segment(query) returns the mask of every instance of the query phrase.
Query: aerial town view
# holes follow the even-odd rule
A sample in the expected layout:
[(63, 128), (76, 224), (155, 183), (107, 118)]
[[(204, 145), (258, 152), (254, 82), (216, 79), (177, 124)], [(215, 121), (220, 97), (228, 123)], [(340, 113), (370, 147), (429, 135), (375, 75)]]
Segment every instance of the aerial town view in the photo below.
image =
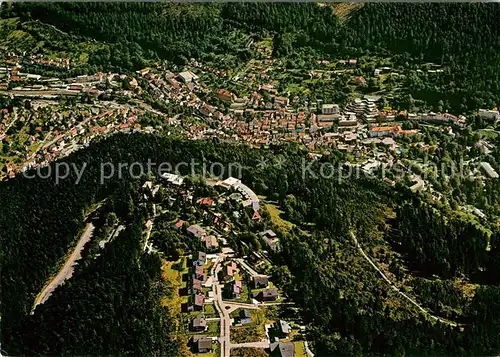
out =
[(1, 356), (160, 356), (233, 357), (429, 356), (499, 356), (500, 344), (500, 4), (490, 3), (176, 3), (64, 2), (42, 3), (0, 2), (0, 128)]

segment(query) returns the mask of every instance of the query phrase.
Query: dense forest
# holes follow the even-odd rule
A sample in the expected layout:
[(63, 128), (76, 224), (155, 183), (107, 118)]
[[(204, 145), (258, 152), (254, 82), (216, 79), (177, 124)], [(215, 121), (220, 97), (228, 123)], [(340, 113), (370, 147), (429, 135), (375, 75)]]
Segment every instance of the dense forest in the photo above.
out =
[(107, 245), (103, 253), (92, 262), (77, 270), (73, 277), (54, 293), (48, 301), (36, 309), (34, 314), (26, 317), (17, 325), (12, 327), (12, 332), (6, 343), (11, 353), (17, 355), (107, 355), (162, 356), (180, 356), (174, 333), (174, 324), (166, 309), (160, 306), (160, 299), (167, 294), (159, 283), (161, 270), (161, 262), (158, 256), (144, 253), (140, 246), (140, 237), (144, 223), (141, 213), (136, 213), (135, 219), (125, 231), (111, 243)]
[[(457, 214), (449, 207), (436, 206), (407, 192), (364, 177), (342, 181), (304, 176), (300, 164), (308, 152), (293, 144), (265, 149), (207, 141), (195, 142), (141, 134), (127, 135), (120, 134), (93, 143), (87, 149), (71, 154), (65, 161), (80, 167), (85, 163), (85, 172), (77, 186), (75, 172), (56, 186), (54, 179), (27, 179), (20, 176), (0, 184), (0, 237), (2, 350), (14, 355), (180, 355), (179, 345), (174, 336), (168, 311), (159, 307), (158, 300), (168, 292), (159, 288), (160, 260), (142, 253), (138, 242), (146, 215), (134, 200), (138, 184), (125, 172), (124, 179), (112, 178), (100, 185), (101, 163), (163, 162), (176, 163), (191, 160), (242, 164), (242, 181), (278, 204), (294, 227), (290, 232), (278, 232), (284, 249), (272, 258), (281, 265), (272, 273), (278, 284), (296, 301), (311, 332), (309, 337), (317, 356), (349, 355), (492, 355), (500, 352), (500, 234), (487, 231)], [(318, 58), (341, 59), (371, 55), (390, 57), (396, 67), (416, 71), (416, 65), (429, 61), (446, 69), (441, 76), (407, 76), (401, 94), (461, 112), (500, 105), (500, 5), (494, 4), (365, 4), (340, 17), (334, 5), (254, 3), (188, 4), (138, 3), (20, 3), (3, 5), (0, 18), (20, 17), (23, 23), (15, 23), (47, 46), (65, 47), (84, 39), (100, 44), (89, 58), (88, 71), (107, 70), (128, 72), (162, 59), (183, 66), (192, 56), (210, 62), (219, 54), (230, 54), (244, 62), (253, 55), (245, 44), (251, 39), (272, 37), (273, 55), (292, 63), (305, 54)], [(48, 279), (54, 274), (84, 228), (85, 216), (105, 200), (104, 207), (128, 227), (97, 258), (79, 267), (70, 281), (55, 291), (51, 299), (30, 314), (34, 300)], [(458, 323), (455, 327), (434, 321), (405, 302), (363, 260), (349, 236), (354, 233), (370, 255), (377, 257), (397, 283), (412, 287), (407, 291), (434, 314)], [(471, 200), (483, 209), (497, 200), (498, 181), (487, 182), (484, 187), (465, 181), (457, 183), (451, 207)], [(178, 257), (180, 250), (198, 249), (198, 242), (184, 240), (182, 232), (154, 233), (151, 239), (170, 260)], [(460, 151), (455, 142), (437, 138), (439, 160), (459, 160)], [(345, 155), (334, 150), (311, 165), (313, 173), (326, 161), (338, 166), (347, 160)], [(283, 164), (261, 166), (262, 160)], [(158, 220), (159, 230), (170, 222)], [(448, 183), (435, 181), (435, 188)], [(38, 21), (55, 26), (37, 26)], [(96, 228), (100, 236), (106, 229)]]
[[(159, 263), (155, 258), (142, 256), (137, 246), (142, 214), (134, 203), (133, 192), (138, 186), (125, 175), (122, 180), (115, 178), (99, 184), (101, 162), (146, 162), (149, 157), (155, 162), (177, 163), (191, 158), (207, 162), (239, 162), (242, 166), (242, 179), (262, 194), (280, 202), (287, 217), (298, 226), (288, 233), (281, 233), (284, 251), (274, 258), (281, 266), (276, 274), (279, 283), (303, 310), (304, 317), (312, 328), (311, 339), (319, 356), (368, 354), (491, 354), (499, 348), (499, 293), (498, 281), (482, 282), (471, 300), (461, 302), (460, 327), (453, 328), (431, 320), (400, 299), (358, 254), (348, 234), (353, 231), (367, 249), (376, 249), (385, 231), (396, 230), (391, 239), (419, 236), (408, 248), (409, 259), (389, 259), (390, 270), (395, 272), (415, 269), (412, 264), (424, 265), (436, 256), (434, 272), (442, 279), (464, 272), (472, 273), (479, 269), (496, 272), (499, 253), (498, 241), (492, 237), (492, 249), (485, 254), (483, 233), (471, 227), (455, 225), (444, 229), (442, 221), (453, 217), (431, 216), (424, 206), (414, 209), (415, 218), (402, 225), (397, 219), (406, 220), (408, 195), (370, 179), (360, 178), (341, 182), (324, 178), (304, 178), (299, 164), (306, 153), (294, 145), (251, 150), (243, 145), (218, 144), (210, 141), (180, 141), (158, 136), (120, 134), (94, 143), (86, 150), (73, 153), (65, 160), (77, 164), (88, 163), (80, 184), (74, 186), (74, 175), (57, 185), (50, 179), (27, 179), (18, 177), (0, 185), (0, 195), (3, 212), (0, 218), (0, 236), (2, 247), (2, 349), (21, 354), (110, 354), (161, 355), (163, 350), (175, 355), (176, 344), (168, 338), (168, 314), (154, 309), (144, 309), (136, 304), (154, 304), (160, 293), (154, 289)], [(52, 298), (32, 316), (28, 315), (35, 297), (78, 235), (83, 225), (83, 217), (94, 204), (110, 197), (107, 207), (130, 226), (93, 264), (79, 269), (68, 285), (57, 290)], [(417, 297), (430, 306), (437, 289), (415, 284)], [(127, 341), (129, 333), (142, 337), (128, 346), (104, 343), (105, 338)], [(120, 324), (135, 321), (127, 330), (106, 330), (110, 320)], [(284, 158), (282, 169), (272, 165), (261, 167), (257, 164), (263, 159), (271, 161)], [(322, 159), (341, 163), (341, 153), (334, 153)], [(63, 324), (49, 331), (53, 320), (64, 314)], [(160, 328), (167, 333), (152, 344), (152, 335)], [(173, 247), (180, 245), (179, 236), (168, 237)], [(144, 318), (157, 321), (145, 327), (139, 320)], [(451, 295), (445, 301), (455, 305), (458, 298)], [(440, 256), (447, 258), (445, 270), (440, 262)], [(312, 170), (318, 171), (320, 161), (312, 164)], [(123, 316), (120, 306), (131, 310)], [(78, 341), (92, 341), (96, 343), (79, 345)], [(105, 308), (111, 303), (116, 305), (112, 311)], [(459, 294), (450, 289), (445, 289), (446, 294)], [(464, 239), (464, 243), (456, 244), (457, 237)], [(83, 315), (93, 317), (81, 321)], [(96, 292), (91, 297), (86, 290)]]

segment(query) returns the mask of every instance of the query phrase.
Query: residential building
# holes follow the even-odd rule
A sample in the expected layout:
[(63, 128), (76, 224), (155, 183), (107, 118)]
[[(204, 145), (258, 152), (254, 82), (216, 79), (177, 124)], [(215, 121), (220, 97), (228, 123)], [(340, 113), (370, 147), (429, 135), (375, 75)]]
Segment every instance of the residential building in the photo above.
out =
[(194, 336), (193, 337), (193, 348), (194, 352), (199, 353), (208, 353), (212, 351), (213, 350), (212, 343), (212, 338), (206, 336), (196, 335)]
[(293, 342), (275, 342), (270, 345), (271, 356), (276, 357), (295, 357), (295, 346)]
[(195, 237), (200, 238), (200, 239), (206, 236), (207, 234), (206, 230), (197, 224), (193, 224), (195, 225), (192, 225), (187, 228), (187, 232)]
[(188, 304), (188, 308), (187, 306), (188, 311), (192, 312), (193, 311), (202, 311), (203, 309), (204, 299), (203, 295), (199, 294), (194, 294), (189, 297)]
[(168, 173), (165, 173), (161, 174), (161, 178), (162, 178), (169, 184), (176, 186), (180, 186), (182, 185), (184, 180), (182, 176), (174, 174)]
[(239, 324), (244, 325), (242, 324), (247, 324), (252, 322), (251, 314), (249, 310), (245, 309), (241, 310), (240, 311), (237, 319)]
[(491, 165), (487, 162), (481, 162), (480, 164), (483, 169), (488, 175), (491, 178), (495, 179), (499, 177), (498, 173), (497, 173)]
[(194, 268), (193, 278), (196, 279), (198, 279), (202, 281), (204, 280), (205, 276), (202, 266), (198, 265), (195, 265)]
[(190, 82), (198, 80), (198, 76), (195, 74), (189, 71), (187, 71), (179, 73), (179, 79), (185, 83), (190, 83)]
[(193, 263), (194, 265), (201, 266), (205, 265), (207, 261), (206, 253), (204, 252), (198, 252), (197, 256), (194, 262)]
[(204, 317), (200, 315), (201, 316), (199, 316), (192, 320), (191, 326), (191, 330), (194, 331), (202, 331), (206, 330), (207, 326), (207, 323)]
[(223, 89), (219, 89), (217, 93), (217, 97), (221, 100), (227, 102), (233, 102), (234, 98), (234, 94), (231, 92), (227, 90)]
[(276, 327), (280, 334), (285, 337), (288, 337), (292, 330), (291, 326), (285, 321), (284, 320), (280, 320), (276, 323)]
[(322, 114), (326, 115), (331, 114), (340, 114), (340, 110), (339, 105), (335, 104), (323, 104), (322, 107)]
[(263, 301), (273, 301), (277, 300), (278, 296), (278, 292), (277, 289), (272, 288), (270, 289), (265, 289), (258, 294), (258, 297), (260, 297), (260, 300)]
[(237, 299), (241, 298), (241, 294), (243, 290), (242, 280), (235, 280), (231, 285), (231, 292), (232, 298)]
[(266, 244), (271, 250), (275, 252), (279, 250), (280, 249), (279, 244), (279, 239), (277, 238), (275, 233), (271, 230), (266, 230), (268, 231), (261, 232), (260, 235)]
[(265, 275), (255, 275), (251, 277), (254, 284), (254, 288), (257, 289), (263, 288), (267, 288), (269, 281), (268, 282), (268, 277)]
[(190, 293), (194, 294), (202, 291), (202, 283), (201, 281), (197, 279), (193, 279), (192, 282), (191, 286), (191, 290)]
[(285, 107), (288, 106), (289, 102), (289, 98), (287, 97), (275, 97), (274, 99), (274, 103), (281, 107)]

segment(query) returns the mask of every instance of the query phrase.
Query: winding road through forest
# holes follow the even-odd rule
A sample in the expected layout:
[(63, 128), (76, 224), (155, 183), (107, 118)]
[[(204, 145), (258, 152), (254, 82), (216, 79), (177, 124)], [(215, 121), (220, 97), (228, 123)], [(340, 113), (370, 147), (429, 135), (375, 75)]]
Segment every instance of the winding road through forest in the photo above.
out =
[(454, 322), (448, 321), (441, 318), (433, 315), (422, 307), (422, 306), (413, 299), (403, 292), (391, 281), (387, 277), (364, 251), (360, 245), (354, 233), (351, 230), (350, 234), (352, 239), (356, 246), (363, 256), (368, 262), (382, 277), (392, 288), (395, 291), (402, 296), (413, 305), (419, 309), (423, 314), (428, 316), (435, 320), (453, 327), (464, 326)]
[(56, 276), (46, 285), (37, 297), (34, 304), (32, 312), (33, 313), (37, 306), (44, 303), (51, 295), (55, 289), (59, 286), (64, 283), (64, 281), (70, 278), (73, 274), (75, 261), (81, 258), (81, 253), (85, 245), (90, 239), (95, 228), (92, 223), (88, 223), (85, 228), (76, 246), (71, 254), (67, 260)]

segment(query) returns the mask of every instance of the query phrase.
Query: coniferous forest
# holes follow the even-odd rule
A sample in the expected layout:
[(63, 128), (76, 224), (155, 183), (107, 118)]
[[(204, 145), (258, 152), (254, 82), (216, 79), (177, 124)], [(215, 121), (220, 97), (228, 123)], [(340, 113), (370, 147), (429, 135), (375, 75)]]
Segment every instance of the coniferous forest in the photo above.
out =
[[(240, 163), (243, 182), (282, 211), (281, 215), (293, 228), (278, 232), (282, 250), (271, 253), (273, 282), (294, 302), (307, 329), (307, 338), (317, 356), (409, 356), (446, 355), (491, 356), (500, 354), (500, 237), (498, 227), (489, 230), (450, 207), (369, 177), (352, 177), (344, 181), (304, 175), (301, 165), (310, 152), (295, 143), (255, 148), (241, 144), (205, 140), (191, 141), (161, 134), (118, 133), (93, 142), (62, 160), (86, 169), (76, 185), (76, 172), (57, 184), (52, 177), (28, 179), (21, 175), (0, 184), (1, 354), (25, 356), (87, 355), (100, 356), (182, 356), (186, 354), (173, 313), (163, 305), (176, 289), (162, 278), (162, 260), (156, 255), (146, 253), (140, 243), (149, 214), (148, 207), (139, 203), (140, 180), (133, 179), (129, 173), (100, 182), (103, 163), (162, 163), (197, 162)], [(166, 4), (160, 3), (9, 3), (2, 7), (0, 17), (53, 25), (66, 41), (95, 41), (100, 47), (82, 68), (90, 73), (119, 71), (129, 73), (163, 60), (181, 67), (193, 58), (209, 62), (218, 54), (231, 54), (235, 58), (247, 61), (251, 54), (234, 39), (271, 38), (273, 56), (293, 65), (311, 58), (344, 59), (375, 55), (390, 58), (396, 66), (415, 69), (418, 62), (447, 67), (440, 77), (407, 76), (400, 94), (433, 104), (442, 100), (450, 111), (471, 112), (500, 105), (500, 8), (497, 4), (415, 4), (367, 3), (353, 8), (348, 15), (340, 16), (334, 7), (308, 3), (286, 4), (263, 3)], [(32, 311), (37, 294), (57, 272), (88, 222), (94, 222), (96, 239), (85, 249), (72, 277), (55, 291), (49, 300)], [(152, 237), (153, 244), (170, 259), (175, 260), (183, 248), (197, 252), (200, 242), (184, 241), (183, 233), (170, 231)], [(373, 270), (357, 249), (356, 239), (394, 281), (434, 315), (424, 314), (403, 298)], [(311, 171), (317, 173), (323, 163), (339, 168), (349, 159), (345, 153), (334, 150), (310, 162)], [(487, 197), (491, 205), (497, 204), (497, 183), (488, 182), (483, 189), (472, 188), (466, 194)], [(100, 250), (94, 241), (108, 238), (117, 222), (125, 228)], [(452, 143), (443, 141), (437, 151), (458, 160)], [(62, 46), (55, 40), (37, 39), (49, 46)], [(280, 159), (282, 166), (260, 165)], [(53, 163), (41, 170), (43, 176), (55, 167)], [(171, 226), (169, 217), (157, 225)], [(186, 166), (180, 174), (191, 174)], [(255, 232), (248, 236), (257, 241)], [(203, 183), (200, 190), (210, 190)]]
[[(264, 194), (281, 202), (289, 219), (299, 227), (307, 221), (316, 225), (312, 235), (305, 235), (299, 228), (283, 234), (283, 252), (275, 257), (284, 272), (277, 275), (284, 289), (303, 309), (304, 318), (313, 328), (311, 333), (319, 355), (394, 354), (491, 354), (498, 350), (500, 327), (498, 322), (499, 296), (498, 280), (488, 281), (495, 274), (499, 251), (496, 242), (492, 251), (484, 252), (484, 233), (445, 211), (436, 214), (422, 202), (414, 201), (404, 193), (397, 193), (375, 181), (359, 178), (339, 184), (335, 181), (320, 178), (304, 180), (298, 163), (305, 153), (293, 146), (257, 150), (208, 142), (175, 141), (167, 138), (139, 134), (112, 136), (70, 156), (68, 160), (75, 163), (88, 162), (82, 181), (75, 187), (71, 179), (56, 186), (52, 180), (17, 178), (0, 186), (3, 209), (1, 218), (3, 275), (12, 279), (2, 279), (2, 310), (3, 346), (16, 354), (104, 354), (165, 355), (175, 355), (178, 348), (172, 335), (168, 314), (157, 309), (155, 303), (164, 292), (154, 290), (160, 269), (159, 261), (143, 253), (137, 244), (143, 220), (140, 207), (134, 204), (134, 193), (139, 186), (131, 180), (110, 180), (104, 186), (98, 185), (100, 162), (146, 162), (148, 157), (163, 162), (180, 162), (187, 157), (214, 162), (240, 162), (244, 164), (243, 179)], [(419, 296), (422, 302), (432, 304), (438, 288), (443, 301), (457, 299), (457, 292), (446, 287), (445, 278), (466, 273), (480, 286), (472, 300), (461, 303), (462, 313), (454, 318), (461, 326), (453, 327), (435, 323), (405, 304), (394, 306), (395, 293), (366, 266), (349, 237), (352, 230), (367, 248), (375, 245), (385, 230), (388, 240), (405, 240), (401, 254), (408, 254), (406, 259), (387, 258), (391, 271), (410, 269), (425, 279), (436, 275), (444, 279), (434, 287), (424, 280), (420, 281)], [(131, 225), (95, 262), (82, 266), (71, 280), (56, 292), (49, 302), (36, 309), (34, 315), (28, 315), (35, 296), (81, 227), (82, 212), (107, 197), (111, 198), (106, 206)], [(287, 163), (281, 171), (271, 167), (256, 169), (259, 159), (283, 156)], [(396, 209), (396, 217), (387, 220), (387, 209)], [(333, 162), (343, 159), (333, 156), (328, 159)]]

